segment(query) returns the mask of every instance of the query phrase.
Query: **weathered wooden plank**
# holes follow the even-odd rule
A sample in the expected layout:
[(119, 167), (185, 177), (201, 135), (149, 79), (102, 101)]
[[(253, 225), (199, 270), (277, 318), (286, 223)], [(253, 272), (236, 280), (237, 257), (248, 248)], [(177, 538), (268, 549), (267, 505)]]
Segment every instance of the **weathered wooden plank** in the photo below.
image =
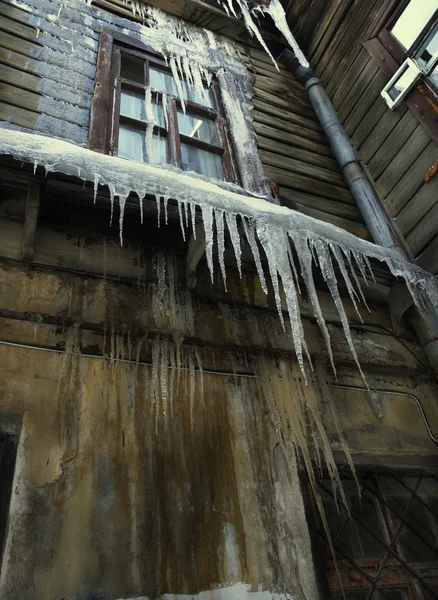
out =
[(371, 237), (366, 227), (358, 223), (324, 212), (311, 208), (305, 205), (301, 205), (297, 203), (295, 209), (302, 213), (312, 217), (335, 225), (359, 237), (370, 241)]
[(429, 244), (418, 258), (417, 261), (420, 266), (427, 271), (433, 274), (438, 274), (438, 234)]
[(299, 148), (289, 143), (283, 143), (258, 135), (257, 138), (257, 143), (258, 147), (264, 150), (300, 161), (314, 165), (321, 168), (333, 171), (342, 178), (339, 166), (335, 159), (329, 158), (323, 155)]
[[(388, 109), (387, 105), (380, 96), (371, 107), (365, 119), (371, 125), (368, 129), (368, 135), (360, 148), (360, 153), (363, 160), (368, 164), (375, 154), (390, 135), (395, 126), (398, 124), (407, 111), (406, 105), (402, 104), (396, 109), (392, 111)], [(376, 113), (376, 101), (379, 106), (383, 106), (382, 115), (374, 120), (374, 116)]]
[(371, 173), (376, 180), (388, 166), (402, 147), (410, 138), (418, 126), (418, 122), (409, 110), (405, 111), (401, 119), (399, 119), (395, 127), (390, 129), (391, 125), (397, 120), (398, 115), (394, 115), (394, 111), (387, 110), (381, 124), (382, 128), (386, 135), (385, 139), (368, 164)]
[(332, 184), (316, 180), (297, 173), (292, 173), (276, 167), (265, 164), (264, 169), (265, 175), (280, 186), (300, 190), (318, 196), (352, 204), (354, 201), (349, 190)]
[(291, 111), (291, 107), (287, 110), (272, 105), (264, 101), (257, 97), (253, 97), (253, 102), (254, 108), (266, 114), (295, 123), (300, 124), (305, 129), (307, 128), (319, 133), (321, 136), (322, 130), (320, 124), (315, 121), (306, 118)]
[(327, 139), (322, 130), (316, 131), (306, 126), (301, 117), (295, 116), (292, 112), (286, 113), (287, 117), (280, 116), (278, 117), (266, 112), (267, 107), (255, 100), (255, 106), (257, 105), (261, 108), (254, 111), (252, 115), (255, 123), (271, 126), (279, 131), (299, 136), (303, 138), (322, 145), (328, 145)]
[(341, 22), (349, 8), (349, 1), (343, 0), (332, 0), (327, 6), (324, 14), (313, 34), (312, 38), (309, 43), (308, 53), (312, 63), (317, 68), (320, 58), (325, 51), (333, 36), (340, 22)]
[(346, 132), (351, 136), (355, 130), (360, 124), (362, 120), (368, 113), (376, 98), (380, 97), (380, 93), (386, 83), (386, 78), (379, 70), (374, 76), (364, 92), (362, 94), (354, 109), (346, 119), (344, 124)]
[(27, 25), (29, 17), (32, 14), (31, 11), (23, 6), (18, 8), (10, 4), (4, 2), (0, 2), (0, 20), (2, 17), (6, 17), (19, 23), (25, 24)]
[[(396, 217), (402, 209), (409, 201), (412, 197), (421, 187), (424, 183), (424, 177), (429, 168), (438, 160), (438, 149), (434, 142), (430, 141), (428, 145), (413, 163), (406, 172), (402, 172), (403, 176), (386, 198), (385, 202), (390, 214)], [(433, 179), (427, 185), (433, 186), (438, 191), (438, 184)]]
[(429, 211), (433, 208), (438, 201), (438, 181), (433, 178), (428, 183), (424, 183), (419, 190), (409, 201), (396, 217), (396, 223), (404, 236), (406, 237)]
[(319, 197), (297, 190), (292, 190), (284, 187), (280, 187), (279, 193), (282, 203), (290, 208), (295, 209), (299, 205), (303, 205), (313, 209), (360, 223), (363, 223), (363, 218), (358, 208), (354, 205)]
[[(34, 28), (12, 20), (3, 16), (0, 19), (0, 30), (3, 31), (27, 41), (30, 41), (38, 43), (38, 31)], [(3, 42), (3, 34), (1, 34), (1, 38)]]
[(369, 56), (364, 67), (354, 82), (340, 102), (337, 113), (344, 124), (350, 114), (355, 111), (356, 106), (360, 103), (360, 101), (369, 96), (368, 88), (372, 79), (378, 71), (378, 68)]
[(9, 65), (17, 69), (30, 73), (34, 73), (38, 67), (39, 61), (36, 60), (24, 55), (5, 48), (0, 45), (0, 63)]
[(41, 50), (41, 46), (24, 39), (17, 37), (6, 32), (2, 31), (0, 35), (1, 45), (9, 50), (22, 54), (29, 57), (36, 57)]
[(25, 218), (23, 232), (22, 255), (23, 260), (29, 261), (32, 260), (34, 253), (34, 245), (36, 228), (37, 224), (40, 205), (40, 184), (30, 183), (28, 189), (26, 204)]
[(257, 95), (259, 90), (266, 92), (275, 96), (281, 97), (290, 102), (293, 103), (294, 108), (299, 107), (304, 111), (308, 111), (310, 119), (315, 119), (315, 114), (312, 107), (307, 93), (303, 88), (299, 89), (294, 89), (287, 83), (282, 82), (275, 78), (261, 76), (257, 76), (255, 79), (254, 88)]
[(36, 91), (39, 83), (40, 83), (40, 78), (34, 75), (6, 65), (0, 63), (0, 82), (7, 83), (15, 86), (22, 89), (32, 91)]
[(331, 96), (331, 99), (335, 109), (338, 109), (344, 99), (371, 58), (368, 53), (364, 48), (350, 64), (347, 69), (337, 88)]
[(5, 102), (0, 102), (0, 120), (4, 120), (16, 125), (30, 129), (32, 129), (35, 127), (36, 123), (39, 113), (31, 111), (12, 105), (8, 104)]
[(435, 237), (438, 230), (438, 202), (425, 216), (406, 238), (407, 241), (415, 256), (418, 256), (419, 254), (431, 240)]
[(294, 114), (301, 116), (307, 120), (316, 124), (320, 127), (315, 113), (301, 101), (295, 100), (291, 97), (287, 98), (280, 96), (275, 93), (270, 93), (258, 87), (256, 81), (255, 92), (257, 100), (261, 101), (273, 108), (279, 108), (287, 112), (293, 110)]
[(361, 150), (364, 143), (380, 118), (381, 118), (387, 109), (386, 103), (383, 100), (379, 95), (373, 103), (369, 110), (351, 136), (351, 139), (356, 148)]
[(376, 181), (377, 187), (381, 195), (385, 198), (416, 159), (419, 155), (430, 142), (430, 137), (419, 124), (410, 138), (403, 146), (394, 158), (390, 164)]
[(9, 84), (3, 83), (0, 86), (0, 101), (2, 101), (31, 111), (38, 112), (38, 108), (41, 97), (39, 94), (18, 88)]
[[(301, 133), (290, 133), (276, 127), (267, 125), (254, 121), (254, 130), (258, 135), (298, 148), (302, 148), (311, 152), (314, 154), (326, 157), (331, 157), (332, 153), (330, 147), (324, 144), (313, 141), (303, 137), (301, 128), (294, 128)], [(271, 124), (274, 119), (268, 119)], [(282, 121), (279, 125), (283, 125)]]
[(297, 160), (288, 156), (284, 156), (261, 149), (259, 153), (262, 163), (268, 165), (303, 175), (315, 180), (329, 183), (340, 187), (346, 189), (347, 185), (344, 181), (342, 173), (327, 170), (320, 167)]

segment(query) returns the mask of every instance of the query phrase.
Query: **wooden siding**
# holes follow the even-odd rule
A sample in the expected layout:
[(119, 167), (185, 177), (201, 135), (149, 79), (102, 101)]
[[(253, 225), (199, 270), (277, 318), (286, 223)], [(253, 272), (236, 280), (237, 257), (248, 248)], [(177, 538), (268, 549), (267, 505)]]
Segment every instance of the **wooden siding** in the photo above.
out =
[(347, 131), (374, 179), (387, 208), (420, 264), (435, 274), (438, 270), (438, 175), (425, 184), (424, 176), (438, 158), (438, 148), (405, 104), (391, 112), (379, 94), (388, 80), (362, 45), (368, 38), (372, 27), (387, 5), (379, 0), (330, 0), (309, 45), (309, 57), (312, 65), (321, 78)]
[[(0, 119), (9, 121), (14, 125), (66, 138), (78, 143), (86, 144), (99, 36), (102, 27), (117, 30), (127, 25), (126, 5), (120, 0), (93, 0), (97, 7), (106, 9), (93, 24), (89, 17), (89, 9), (83, 3), (74, 10), (70, 4), (62, 7), (62, 17), (69, 20), (69, 28), (61, 27), (57, 19), (51, 18), (43, 1), (29, 0), (32, 12), (12, 6), (8, 0), (1, 0), (0, 5), (0, 21), (3, 34), (0, 43), (0, 98), (3, 102), (0, 111)], [(265, 53), (251, 46), (240, 46), (243, 59), (255, 76), (253, 116), (259, 151), (266, 176), (279, 186), (281, 203), (311, 216), (337, 225), (361, 237), (370, 238), (339, 168), (330, 151), (327, 140), (319, 124), (303, 86), (295, 81), (292, 75), (283, 70), (278, 71)], [(55, 13), (55, 6), (50, 2), (51, 11)]]

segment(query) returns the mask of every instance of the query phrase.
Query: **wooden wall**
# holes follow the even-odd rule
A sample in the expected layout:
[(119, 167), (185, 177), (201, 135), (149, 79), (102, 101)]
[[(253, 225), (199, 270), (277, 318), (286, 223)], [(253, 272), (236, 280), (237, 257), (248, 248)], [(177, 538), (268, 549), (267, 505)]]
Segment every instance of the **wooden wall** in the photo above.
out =
[[(81, 4), (80, 9), (74, 11), (67, 5), (62, 8), (59, 19), (48, 19), (46, 15), (56, 12), (54, 3), (48, 13), (45, 1), (31, 0), (32, 11), (12, 6), (9, 0), (1, 0), (0, 5), (0, 120), (8, 121), (14, 125), (62, 137), (86, 145), (97, 48), (100, 26), (111, 27), (113, 19), (120, 25), (127, 21), (108, 12), (100, 13), (95, 26), (90, 24), (87, 4)], [(278, 71), (265, 53), (247, 45), (239, 45), (240, 49), (249, 69), (255, 74), (254, 125), (265, 175), (279, 185), (281, 201), (288, 206), (312, 216), (335, 224), (361, 237), (370, 238), (362, 219), (329, 148), (326, 138), (310, 105), (304, 88), (286, 71)], [(123, 17), (130, 16), (121, 0), (95, 0), (96, 8), (109, 10)], [(71, 31), (59, 28), (63, 18), (68, 20)], [(213, 15), (209, 26), (214, 30), (221, 27)], [(81, 44), (72, 43), (79, 35)]]
[(309, 45), (309, 57), (312, 65), (320, 76), (347, 130), (376, 183), (388, 211), (395, 221), (421, 265), (435, 274), (438, 270), (438, 177), (433, 178), (427, 183), (423, 182), (425, 174), (438, 159), (438, 149), (411, 111), (404, 104), (394, 111), (389, 110), (379, 93), (388, 81), (361, 43), (368, 39), (371, 27), (385, 8), (385, 4), (379, 0), (330, 0)]

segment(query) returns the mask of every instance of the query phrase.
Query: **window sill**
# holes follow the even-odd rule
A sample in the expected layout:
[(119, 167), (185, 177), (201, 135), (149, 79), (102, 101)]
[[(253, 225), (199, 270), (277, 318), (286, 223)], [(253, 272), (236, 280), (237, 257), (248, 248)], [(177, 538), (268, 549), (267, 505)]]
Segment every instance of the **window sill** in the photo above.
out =
[[(420, 93), (417, 86), (407, 97), (405, 101), (408, 106), (436, 144), (438, 144), (438, 114), (428, 101), (424, 95)], [(363, 45), (378, 65), (381, 71), (390, 79), (395, 73), (400, 66), (377, 37), (363, 43)]]

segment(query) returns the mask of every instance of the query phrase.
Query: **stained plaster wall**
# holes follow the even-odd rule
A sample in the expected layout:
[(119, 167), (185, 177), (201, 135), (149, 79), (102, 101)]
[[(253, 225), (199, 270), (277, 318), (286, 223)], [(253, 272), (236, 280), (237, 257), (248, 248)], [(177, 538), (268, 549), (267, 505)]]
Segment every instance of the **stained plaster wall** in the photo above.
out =
[[(19, 414), (23, 420), (0, 583), (0, 596), (9, 600), (60, 598), (72, 599), (154, 597), (162, 593), (181, 595), (196, 594), (218, 585), (226, 588), (210, 593), (226, 598), (251, 594), (265, 598), (261, 590), (311, 600), (318, 597), (308, 532), (293, 450), (288, 444), (282, 449), (280, 428), (272, 422), (254, 378), (203, 373), (204, 395), (198, 375), (195, 395), (191, 395), (187, 372), (182, 372), (183, 384), (166, 417), (162, 406), (154, 406), (147, 388), (152, 376), (151, 368), (58, 353), (0, 344), (0, 414)], [(203, 369), (252, 372), (252, 355), (235, 352), (233, 361), (218, 343), (289, 350), (292, 344), (250, 272), (241, 283), (230, 269), (228, 297), (218, 280), (211, 287), (201, 265), (196, 293), (192, 294), (194, 328), (190, 333), (189, 298), (183, 294), (184, 310), (175, 314), (167, 304), (154, 313), (154, 302), (146, 280), (156, 275), (156, 256), (148, 251), (139, 262), (137, 250), (128, 246), (118, 251), (118, 262), (112, 260), (103, 279), (105, 249), (100, 241), (59, 233), (57, 268), (35, 268), (3, 259), (0, 271), (1, 309), (70, 318), (77, 323), (109, 323), (129, 331), (141, 327), (196, 336)], [(382, 458), (388, 463), (399, 456), (415, 459), (437, 456), (437, 447), (430, 441), (416, 405), (408, 398), (330, 389), (348, 443), (354, 455), (367, 454)], [(437, 430), (436, 388), (420, 365), (422, 355), (416, 344), (381, 333), (388, 316), (378, 308), (369, 318), (370, 327), (353, 326), (354, 341), (371, 386), (415, 393), (421, 400), (433, 426)], [(31, 321), (0, 318), (0, 338), (4, 341), (55, 347), (69, 341), (68, 329)], [(338, 383), (362, 385), (333, 312), (325, 305), (333, 321), (330, 328), (340, 369)], [(306, 319), (305, 326), (314, 362), (320, 366), (327, 362), (315, 324)], [(104, 336), (82, 330), (80, 341), (83, 350), (100, 354)], [(323, 418), (335, 449), (340, 446), (331, 417), (327, 396), (323, 401)], [(20, 238), (1, 236), (1, 256), (15, 258)], [(42, 257), (49, 230), (39, 230), (35, 257)], [(87, 276), (83, 257), (94, 267), (95, 276)], [(117, 282), (117, 274), (131, 273), (124, 283)], [(307, 390), (297, 374), (296, 387)], [(178, 269), (177, 280), (182, 283), (185, 275)], [(132, 358), (137, 348), (132, 336)], [(150, 362), (147, 352), (140, 357)]]

